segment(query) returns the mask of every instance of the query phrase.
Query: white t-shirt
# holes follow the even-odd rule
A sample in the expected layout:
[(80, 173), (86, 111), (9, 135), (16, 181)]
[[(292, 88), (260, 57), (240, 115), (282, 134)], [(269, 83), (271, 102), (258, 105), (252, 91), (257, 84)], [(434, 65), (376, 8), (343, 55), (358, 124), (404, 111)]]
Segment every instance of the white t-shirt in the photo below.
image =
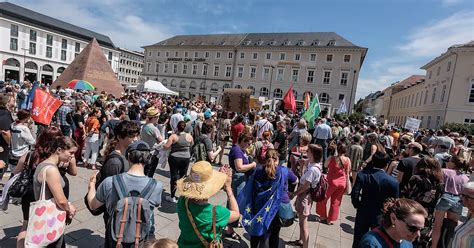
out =
[(257, 130), (257, 138), (262, 138), (263, 131), (264, 132), (269, 130), (273, 130), (273, 126), (271, 122), (266, 119), (263, 119), (256, 122), (254, 128), (258, 129)]
[(321, 163), (309, 163), (307, 168), (306, 168), (304, 173), (300, 179), (301, 182), (304, 183), (306, 181), (311, 183), (311, 188), (315, 188), (319, 182), (321, 176), (321, 172), (319, 168), (321, 168)]

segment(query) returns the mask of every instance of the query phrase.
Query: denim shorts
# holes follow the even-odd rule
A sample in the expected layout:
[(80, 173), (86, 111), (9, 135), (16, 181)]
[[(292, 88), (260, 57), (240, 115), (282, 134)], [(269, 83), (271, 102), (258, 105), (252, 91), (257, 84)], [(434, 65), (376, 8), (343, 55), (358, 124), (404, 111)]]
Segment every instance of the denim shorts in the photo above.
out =
[(455, 195), (448, 193), (443, 193), (436, 206), (436, 210), (443, 211), (449, 211), (459, 215), (461, 215), (463, 207), (460, 196)]

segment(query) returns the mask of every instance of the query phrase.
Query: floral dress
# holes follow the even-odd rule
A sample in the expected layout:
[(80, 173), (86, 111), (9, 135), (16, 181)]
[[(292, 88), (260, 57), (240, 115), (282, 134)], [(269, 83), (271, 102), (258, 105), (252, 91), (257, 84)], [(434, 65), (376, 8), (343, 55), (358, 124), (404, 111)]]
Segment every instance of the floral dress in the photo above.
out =
[(414, 175), (410, 180), (406, 188), (402, 190), (402, 196), (416, 201), (422, 205), (426, 209), (428, 213), (427, 221), (425, 223), (425, 228), (421, 230), (421, 235), (419, 239), (413, 242), (413, 247), (429, 247), (431, 242), (432, 224), (433, 226), (435, 208), (438, 200), (441, 196), (444, 190), (443, 184), (437, 180), (424, 176), (418, 175)]

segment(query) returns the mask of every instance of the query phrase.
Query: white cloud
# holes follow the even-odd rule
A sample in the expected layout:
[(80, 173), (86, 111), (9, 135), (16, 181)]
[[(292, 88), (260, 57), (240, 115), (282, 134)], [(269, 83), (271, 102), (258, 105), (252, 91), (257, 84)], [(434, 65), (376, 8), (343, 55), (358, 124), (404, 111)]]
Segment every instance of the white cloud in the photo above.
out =
[(394, 48), (394, 56), (389, 57), (376, 61), (370, 62), (363, 67), (359, 81), (356, 97), (358, 99), (378, 90), (382, 90), (394, 82), (402, 80), (413, 74), (425, 75), (425, 71), (418, 68), (443, 53), (452, 45), (465, 43), (474, 40), (474, 11), (463, 11), (454, 14), (444, 19), (432, 22), (415, 29), (408, 34), (406, 42), (399, 45)]

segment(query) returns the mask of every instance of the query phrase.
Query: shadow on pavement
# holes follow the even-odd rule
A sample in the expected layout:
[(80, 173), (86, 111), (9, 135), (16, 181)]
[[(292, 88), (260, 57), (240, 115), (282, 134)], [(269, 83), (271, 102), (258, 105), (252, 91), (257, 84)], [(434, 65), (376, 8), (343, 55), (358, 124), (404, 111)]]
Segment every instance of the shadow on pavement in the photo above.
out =
[(73, 245), (79, 247), (86, 247), (89, 245), (94, 244), (94, 247), (102, 247), (105, 241), (104, 238), (96, 234), (93, 234), (93, 231), (89, 229), (80, 229), (75, 231), (69, 232), (65, 235), (67, 235), (71, 237), (82, 237), (78, 240), (74, 241), (70, 243), (68, 241), (68, 244)]
[(155, 170), (155, 174), (156, 173), (162, 176), (169, 178), (171, 177), (170, 174), (170, 172), (165, 170), (160, 169), (162, 168), (158, 168)]
[(352, 222), (355, 222), (355, 217), (351, 216), (346, 216), (346, 219)]
[(157, 209), (161, 212), (171, 214), (176, 213), (177, 204), (175, 203), (170, 202), (166, 200), (166, 197), (171, 195), (167, 192), (162, 192), (162, 201), (160, 207)]
[(354, 234), (354, 229), (349, 225), (345, 223), (341, 223), (340, 226), (343, 232), (344, 231), (346, 233), (350, 234)]
[[(17, 225), (19, 226), (12, 227), (8, 227), (3, 229), (5, 236), (2, 240), (2, 243), (4, 239), (12, 238), (10, 237), (16, 238), (21, 229), (21, 225)], [(0, 247), (4, 247), (2, 246), (0, 246)]]

